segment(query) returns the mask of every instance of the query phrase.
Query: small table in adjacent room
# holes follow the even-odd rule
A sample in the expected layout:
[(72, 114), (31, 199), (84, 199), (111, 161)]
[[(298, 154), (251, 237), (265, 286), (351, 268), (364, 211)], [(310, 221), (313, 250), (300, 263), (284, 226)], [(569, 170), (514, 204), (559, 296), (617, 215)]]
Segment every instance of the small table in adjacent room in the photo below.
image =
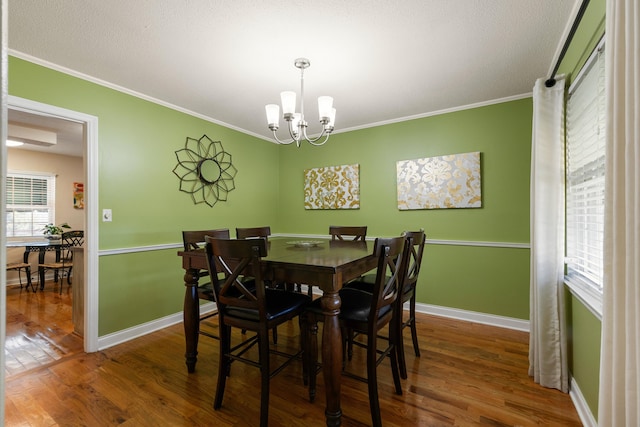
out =
[[(44, 241), (31, 241), (27, 242), (23, 241), (13, 241), (5, 243), (7, 248), (25, 247), (25, 251), (23, 257), (23, 263), (29, 263), (29, 255), (33, 252), (38, 252), (38, 263), (41, 264), (44, 262), (46, 252), (51, 251), (55, 251), (56, 262), (60, 260), (61, 250), (67, 246), (62, 244), (61, 240), (55, 241), (46, 240)], [(39, 281), (41, 290), (44, 288), (45, 276), (44, 270), (39, 272)], [(32, 280), (30, 274), (27, 280), (28, 280), (28, 286), (32, 286)]]

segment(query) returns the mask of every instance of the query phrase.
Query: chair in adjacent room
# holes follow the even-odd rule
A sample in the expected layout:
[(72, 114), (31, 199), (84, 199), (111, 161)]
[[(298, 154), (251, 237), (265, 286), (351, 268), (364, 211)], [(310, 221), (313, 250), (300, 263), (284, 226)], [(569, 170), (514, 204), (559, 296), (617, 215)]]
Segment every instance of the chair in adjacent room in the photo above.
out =
[[(215, 238), (226, 239), (230, 239), (230, 233), (228, 229), (214, 229), (210, 230), (194, 230), (182, 232), (184, 249), (185, 251), (204, 250), (205, 242), (205, 236), (210, 236)], [(198, 298), (207, 301), (216, 302), (212, 284), (209, 279), (204, 283), (199, 283), (197, 290)], [(216, 309), (200, 316), (200, 322), (213, 317), (219, 313)], [(198, 332), (202, 335), (207, 336), (211, 338), (218, 339), (219, 337), (205, 330), (199, 328)], [(197, 272), (198, 278), (209, 277), (209, 271), (205, 269)]]
[(12, 263), (6, 263), (6, 271), (17, 271), (20, 285), (20, 289), (23, 287), (22, 278), (22, 272), (24, 269), (27, 279), (27, 289), (30, 285), (33, 292), (36, 292), (36, 288), (33, 285), (31, 278), (31, 264), (24, 262), (16, 262)]
[[(373, 426), (378, 427), (382, 425), (378, 395), (377, 374), (377, 367), (385, 358), (389, 357), (396, 394), (402, 395), (398, 365), (396, 348), (397, 342), (397, 332), (393, 320), (397, 306), (396, 302), (401, 286), (400, 279), (408, 257), (405, 236), (394, 238), (376, 239), (374, 253), (378, 259), (376, 279), (373, 288), (373, 292), (367, 292), (352, 288), (344, 288), (339, 291), (342, 302), (338, 317), (342, 331), (353, 331), (366, 338), (366, 342), (355, 341), (354, 345), (366, 347), (367, 377), (362, 377), (350, 372), (346, 366), (342, 374), (368, 383), (369, 400)], [(311, 402), (315, 399), (316, 377), (318, 369), (317, 323), (323, 321), (324, 316), (320, 300), (315, 300), (304, 312), (302, 322), (305, 349), (304, 358), (305, 367), (302, 371), (308, 373), (309, 395)], [(388, 324), (388, 333), (385, 340), (378, 340), (382, 330)], [(378, 349), (378, 342), (386, 343), (386, 348)]]
[(367, 226), (329, 226), (329, 233), (332, 240), (343, 240), (364, 241), (366, 240)]
[[(66, 276), (68, 285), (71, 285), (71, 275), (73, 268), (73, 247), (81, 247), (84, 243), (84, 230), (71, 230), (73, 231), (62, 232), (61, 239), (60, 256), (53, 262), (46, 261), (38, 264), (38, 271), (39, 273), (46, 273), (47, 270), (53, 270), (55, 280), (60, 279), (59, 293), (62, 294), (62, 284), (65, 276)], [(41, 288), (45, 284), (40, 284)], [(43, 276), (42, 274), (38, 276)]]
[[(206, 249), (208, 266), (218, 305), (220, 344), (217, 385), (214, 402), (214, 409), (221, 409), (226, 383), (233, 362), (243, 362), (261, 369), (261, 382), (260, 427), (268, 426), (269, 394), (270, 379), (302, 354), (302, 348), (294, 354), (288, 354), (271, 349), (269, 342), (269, 331), (281, 324), (300, 315), (311, 300), (307, 295), (266, 287), (262, 275), (260, 264), (261, 258), (267, 256), (267, 247), (265, 239), (225, 240), (206, 237)], [(231, 327), (256, 332), (255, 336), (237, 345), (231, 346)], [(271, 370), (270, 359), (271, 354), (285, 357), (284, 362), (275, 369)], [(248, 359), (247, 350), (258, 343), (258, 360)], [(255, 291), (251, 291), (240, 278), (249, 276), (254, 277)]]
[[(420, 352), (416, 324), (416, 289), (422, 262), (426, 238), (423, 228), (419, 231), (408, 231), (403, 233), (409, 242), (408, 247), (409, 251), (406, 269), (402, 279), (402, 291), (399, 298), (397, 322), (399, 346), (397, 347), (400, 372), (402, 379), (407, 379), (407, 372), (403, 341), (403, 329), (409, 327), (411, 332), (413, 346), (416, 357), (420, 357)], [(376, 278), (376, 274), (368, 274), (346, 285), (348, 287), (365, 291), (372, 292), (373, 286)], [(409, 317), (405, 321), (403, 308), (405, 302), (409, 302)], [(349, 348), (348, 353), (352, 350)]]

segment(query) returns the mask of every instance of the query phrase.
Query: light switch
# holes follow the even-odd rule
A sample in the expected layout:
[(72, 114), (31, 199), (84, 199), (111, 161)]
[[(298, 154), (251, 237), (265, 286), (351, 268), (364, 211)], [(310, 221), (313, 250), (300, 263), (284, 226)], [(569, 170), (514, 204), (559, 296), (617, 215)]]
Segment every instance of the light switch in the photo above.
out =
[(112, 210), (110, 209), (103, 209), (103, 213), (102, 218), (103, 222), (111, 222), (112, 220)]

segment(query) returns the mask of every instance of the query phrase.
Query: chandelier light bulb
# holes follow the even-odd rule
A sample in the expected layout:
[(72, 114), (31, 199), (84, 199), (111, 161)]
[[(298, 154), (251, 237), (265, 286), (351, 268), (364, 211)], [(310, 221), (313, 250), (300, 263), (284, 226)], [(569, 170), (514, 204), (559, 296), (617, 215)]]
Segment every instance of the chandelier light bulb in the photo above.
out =
[(318, 103), (319, 121), (325, 125), (329, 120), (330, 115), (332, 110), (333, 98), (329, 96), (319, 96), (318, 99)]
[(281, 93), (281, 98), (283, 115), (285, 116), (295, 113), (296, 101), (296, 93), (292, 91), (285, 91)]
[(276, 131), (279, 127), (279, 123), (280, 107), (276, 104), (269, 104), (265, 106), (267, 121), (269, 128), (273, 130), (275, 127)]
[(334, 108), (332, 108), (330, 112), (329, 118), (329, 122), (327, 126), (328, 126), (333, 130), (335, 123), (336, 109)]

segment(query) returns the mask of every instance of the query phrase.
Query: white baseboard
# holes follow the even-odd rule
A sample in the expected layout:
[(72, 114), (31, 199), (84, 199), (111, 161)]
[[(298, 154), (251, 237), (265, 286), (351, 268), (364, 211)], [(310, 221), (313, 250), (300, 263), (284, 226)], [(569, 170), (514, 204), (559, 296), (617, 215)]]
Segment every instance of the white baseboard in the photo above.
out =
[[(179, 312), (174, 314), (123, 330), (112, 333), (98, 338), (98, 350), (102, 350), (134, 339), (178, 323), (183, 322), (183, 313)], [(200, 305), (200, 315), (205, 314), (216, 309), (215, 303), (211, 302)]]
[(570, 391), (569, 393), (572, 401), (578, 413), (580, 419), (584, 427), (597, 427), (598, 424), (594, 417), (592, 412), (585, 399), (577, 383), (573, 377), (572, 377), (570, 381)]
[[(489, 325), (493, 326), (522, 331), (529, 332), (529, 321), (525, 320), (502, 316), (471, 311), (422, 303), (416, 303), (416, 312), (467, 321)], [(409, 308), (405, 303), (405, 311)]]

